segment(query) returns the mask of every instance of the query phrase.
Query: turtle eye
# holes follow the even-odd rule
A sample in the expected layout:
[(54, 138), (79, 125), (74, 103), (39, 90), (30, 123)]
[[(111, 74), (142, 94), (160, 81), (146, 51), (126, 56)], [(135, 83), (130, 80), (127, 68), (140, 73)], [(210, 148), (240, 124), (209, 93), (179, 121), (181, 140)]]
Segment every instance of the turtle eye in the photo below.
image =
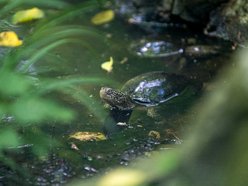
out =
[(116, 93), (112, 90), (114, 89), (108, 88), (107, 87), (105, 91), (107, 95), (112, 96), (114, 95), (112, 94)]

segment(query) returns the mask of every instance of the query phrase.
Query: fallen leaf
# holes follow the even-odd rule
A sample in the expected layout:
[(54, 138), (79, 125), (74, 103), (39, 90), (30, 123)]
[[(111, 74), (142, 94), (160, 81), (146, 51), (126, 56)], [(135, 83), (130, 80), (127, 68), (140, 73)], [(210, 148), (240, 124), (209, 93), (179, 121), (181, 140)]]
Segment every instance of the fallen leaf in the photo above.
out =
[(113, 10), (105, 10), (107, 11), (103, 11), (99, 13), (92, 17), (91, 22), (96, 25), (100, 25), (111, 21), (113, 20), (115, 15)]
[(107, 72), (111, 72), (113, 69), (113, 59), (114, 58), (110, 57), (110, 60), (105, 62), (101, 64), (101, 68), (107, 71)]
[(148, 135), (148, 136), (153, 138), (156, 139), (160, 139), (161, 137), (159, 132), (152, 130), (151, 130)]
[(103, 133), (97, 132), (77, 132), (73, 134), (68, 137), (71, 138), (77, 139), (81, 141), (98, 141), (105, 140), (107, 139), (105, 135)]
[(16, 33), (12, 31), (7, 31), (5, 32), (1, 32), (0, 35), (0, 46), (11, 47), (16, 47), (22, 45), (22, 43), (23, 43), (21, 39), (20, 41)]
[(38, 8), (34, 7), (35, 8), (25, 10), (19, 11), (14, 14), (12, 18), (12, 23), (15, 24), (27, 22), (34, 20), (43, 18), (44, 16), (44, 12)]

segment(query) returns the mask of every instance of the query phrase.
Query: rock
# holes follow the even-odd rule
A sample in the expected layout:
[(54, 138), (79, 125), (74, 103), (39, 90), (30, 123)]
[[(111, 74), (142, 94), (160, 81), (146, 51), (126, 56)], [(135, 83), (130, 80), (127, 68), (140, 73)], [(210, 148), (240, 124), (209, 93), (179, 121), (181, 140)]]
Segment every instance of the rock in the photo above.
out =
[(209, 35), (215, 36), (228, 40), (232, 41), (237, 44), (244, 46), (245, 44), (248, 40), (248, 0), (230, 0), (228, 3), (222, 6), (211, 14), (210, 21), (205, 30), (205, 33)]
[(248, 0), (214, 0), (210, 1), (206, 0), (158, 0), (150, 2), (149, 0), (130, 0), (126, 1), (122, 0), (116, 0), (116, 9), (119, 15), (121, 15), (130, 23), (138, 25), (145, 30), (152, 32), (160, 32), (161, 30), (165, 30), (169, 27), (177, 27), (184, 28), (186, 20), (186, 24), (192, 22), (201, 28), (205, 28), (205, 34), (209, 36), (214, 36), (231, 41), (241, 46), (244, 46), (248, 39)]
[(173, 7), (172, 14), (180, 16), (182, 19), (193, 22), (201, 22), (201, 24), (204, 20), (206, 24), (209, 17), (210, 12), (211, 12), (222, 4), (223, 3), (228, 1), (226, 0), (210, 0), (212, 1), (204, 0), (175, 0)]

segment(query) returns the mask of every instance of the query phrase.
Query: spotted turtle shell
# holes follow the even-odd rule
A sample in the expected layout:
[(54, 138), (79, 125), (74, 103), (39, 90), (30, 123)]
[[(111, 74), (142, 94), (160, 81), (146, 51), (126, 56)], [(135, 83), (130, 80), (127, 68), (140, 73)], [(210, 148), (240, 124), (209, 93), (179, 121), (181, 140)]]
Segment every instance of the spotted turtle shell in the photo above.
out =
[(121, 90), (121, 91), (130, 96), (131, 100), (135, 103), (139, 105), (150, 106), (155, 106), (159, 104), (167, 101), (179, 95), (189, 84), (189, 79), (184, 76), (175, 74), (168, 73), (161, 71), (156, 71), (154, 72), (150, 72), (143, 74), (142, 74), (131, 79), (124, 84)]

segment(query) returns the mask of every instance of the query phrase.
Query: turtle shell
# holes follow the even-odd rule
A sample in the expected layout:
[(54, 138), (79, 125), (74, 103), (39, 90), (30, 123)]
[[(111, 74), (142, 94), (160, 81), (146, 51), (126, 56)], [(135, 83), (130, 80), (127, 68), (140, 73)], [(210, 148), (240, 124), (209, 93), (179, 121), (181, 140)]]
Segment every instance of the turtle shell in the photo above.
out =
[(128, 81), (123, 85), (122, 90), (125, 94), (129, 95), (133, 102), (139, 105), (150, 106), (155, 106), (159, 104), (167, 101), (179, 95), (189, 84), (189, 79), (184, 76), (175, 74), (171, 74), (161, 71), (154, 71), (156, 72), (151, 72), (143, 74), (140, 75), (133, 78)]

